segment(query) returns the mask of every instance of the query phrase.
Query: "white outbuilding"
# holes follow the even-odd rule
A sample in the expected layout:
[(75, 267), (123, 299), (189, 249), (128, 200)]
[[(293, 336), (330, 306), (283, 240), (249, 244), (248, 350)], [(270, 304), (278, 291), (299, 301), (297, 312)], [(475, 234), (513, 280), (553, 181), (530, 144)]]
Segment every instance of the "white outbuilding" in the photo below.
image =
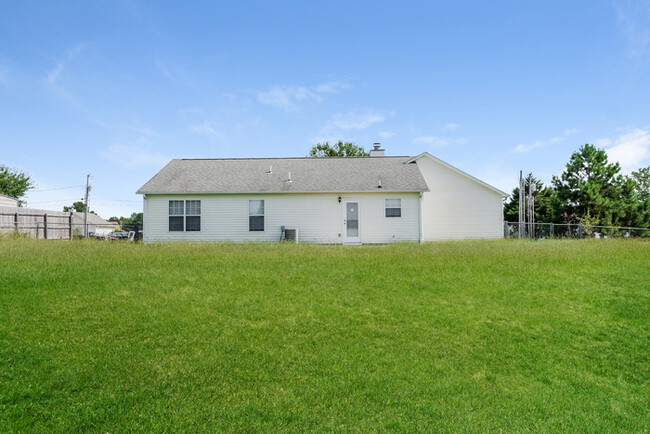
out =
[(143, 195), (144, 242), (177, 241), (277, 241), (290, 237), (301, 242), (359, 244), (477, 238), (500, 238), (503, 234), (502, 201), (507, 194), (426, 153), (413, 157), (384, 156), (384, 152), (376, 145), (370, 157), (214, 159), (174, 159), (136, 192)]
[(9, 207), (18, 207), (18, 199), (16, 199), (12, 197), (1, 194), (0, 195), (0, 206)]

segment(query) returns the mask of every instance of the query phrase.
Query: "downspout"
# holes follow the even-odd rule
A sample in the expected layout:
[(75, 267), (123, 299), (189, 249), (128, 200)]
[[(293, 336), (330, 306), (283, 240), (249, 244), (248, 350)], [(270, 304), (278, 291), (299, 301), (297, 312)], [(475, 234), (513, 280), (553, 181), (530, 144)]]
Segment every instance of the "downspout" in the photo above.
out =
[(421, 245), (424, 242), (423, 229), (423, 192), (420, 192), (419, 195), (419, 241)]
[[(148, 215), (149, 217), (148, 208), (148, 198), (146, 194), (143, 194), (143, 216), (142, 237), (142, 242), (144, 243), (148, 242), (148, 239), (145, 240), (145, 236), (148, 235)], [(121, 226), (120, 229), (121, 231)]]
[(280, 240), (278, 241), (282, 242), (284, 240), (285, 232), (285, 225), (282, 225), (281, 227), (281, 231)]

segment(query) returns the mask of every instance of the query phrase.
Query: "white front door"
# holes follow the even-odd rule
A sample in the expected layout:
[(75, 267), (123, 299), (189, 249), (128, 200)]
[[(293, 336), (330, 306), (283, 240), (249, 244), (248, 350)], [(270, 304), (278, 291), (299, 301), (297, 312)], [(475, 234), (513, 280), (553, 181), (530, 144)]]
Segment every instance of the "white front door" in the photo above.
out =
[(359, 206), (359, 202), (346, 201), (344, 209), (343, 231), (344, 235), (343, 240), (343, 244), (360, 244)]

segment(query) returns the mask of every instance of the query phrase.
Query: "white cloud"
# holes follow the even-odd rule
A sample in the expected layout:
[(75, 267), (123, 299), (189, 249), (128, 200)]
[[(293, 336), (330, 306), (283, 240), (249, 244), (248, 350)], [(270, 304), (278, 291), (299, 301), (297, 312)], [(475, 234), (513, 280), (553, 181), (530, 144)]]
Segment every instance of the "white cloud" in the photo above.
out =
[(299, 109), (304, 102), (312, 101), (319, 102), (323, 100), (325, 95), (336, 93), (344, 89), (348, 89), (351, 87), (344, 83), (336, 81), (322, 83), (312, 87), (300, 86), (273, 86), (268, 90), (257, 94), (257, 100), (263, 104), (284, 110), (291, 111)]
[[(640, 129), (636, 129), (621, 136), (614, 141), (614, 145), (605, 149), (611, 162), (616, 161), (620, 163), (623, 173), (627, 174), (647, 164), (650, 157), (650, 131)], [(605, 139), (600, 143), (604, 143), (609, 139)], [(609, 144), (613, 143), (610, 139)]]
[(69, 62), (75, 57), (85, 48), (86, 44), (77, 44), (65, 53), (64, 59), (58, 61), (55, 67), (46, 74), (46, 82), (51, 85), (56, 85), (60, 80), (63, 72)]
[(628, 46), (628, 53), (629, 57), (646, 56), (650, 55), (650, 1), (646, 0), (641, 0), (631, 1), (615, 1), (614, 6), (617, 12), (619, 29), (626, 39)]
[(425, 137), (420, 137), (413, 139), (413, 143), (416, 144), (425, 145), (433, 147), (443, 147), (449, 144), (450, 140), (448, 138), (444, 138), (433, 136), (423, 136)]
[(517, 153), (524, 153), (529, 152), (533, 150), (550, 144), (554, 144), (562, 142), (566, 137), (574, 134), (578, 132), (578, 130), (574, 128), (565, 129), (562, 135), (554, 137), (548, 140), (538, 140), (531, 144), (518, 144), (514, 149), (513, 147), (512, 152)]
[(464, 137), (462, 137), (454, 140), (455, 143), (458, 144), (465, 144), (469, 142), (469, 139)]
[(332, 121), (333, 125), (343, 130), (360, 129), (364, 129), (376, 123), (380, 123), (385, 120), (385, 116), (379, 112), (371, 111), (353, 111), (346, 113), (339, 113), (334, 115)]
[(100, 155), (107, 160), (117, 163), (123, 166), (132, 167), (136, 167), (151, 166), (160, 167), (168, 163), (170, 158), (162, 154), (152, 151), (151, 147), (145, 139), (141, 139), (125, 144), (116, 144), (109, 146), (107, 151), (99, 151)]
[(50, 84), (55, 84), (59, 81), (61, 74), (62, 73), (66, 63), (65, 61), (59, 61), (54, 69), (50, 71), (47, 73), (46, 82)]
[(304, 86), (292, 86), (288, 87), (274, 86), (269, 91), (258, 93), (258, 100), (263, 104), (268, 105), (285, 110), (293, 110), (298, 108), (298, 103), (301, 102), (312, 99), (317, 101), (321, 101), (322, 97)]
[(612, 142), (612, 140), (608, 138), (600, 138), (602, 139), (597, 139), (594, 143), (595, 146), (599, 148), (606, 148), (610, 146)]
[(460, 126), (459, 124), (455, 123), (448, 123), (444, 126), (444, 130), (454, 132), (452, 131), (456, 131)]
[(541, 147), (545, 145), (545, 143), (541, 141), (537, 141), (529, 145), (523, 144), (518, 144), (513, 150), (513, 152), (518, 153), (523, 153), (532, 151), (534, 149)]
[(202, 122), (204, 123), (199, 124), (195, 124), (190, 126), (190, 130), (191, 132), (203, 134), (215, 136), (221, 136), (218, 132), (210, 122), (206, 121)]
[(329, 82), (323, 83), (318, 85), (313, 88), (316, 93), (321, 94), (328, 94), (335, 93), (341, 90), (351, 89), (351, 85), (337, 81)]
[(386, 138), (386, 139), (394, 137), (396, 135), (394, 132), (388, 131), (383, 131), (378, 134), (380, 138)]
[(156, 59), (156, 65), (162, 76), (174, 84), (180, 86), (188, 87), (195, 90), (199, 88), (197, 81), (192, 74), (182, 67), (176, 62), (165, 62), (160, 59)]

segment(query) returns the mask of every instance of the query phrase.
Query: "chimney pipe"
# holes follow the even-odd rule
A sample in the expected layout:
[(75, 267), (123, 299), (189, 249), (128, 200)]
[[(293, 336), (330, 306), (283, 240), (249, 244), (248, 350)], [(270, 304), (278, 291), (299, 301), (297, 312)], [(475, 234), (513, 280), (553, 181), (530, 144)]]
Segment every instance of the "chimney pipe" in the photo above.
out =
[(370, 156), (373, 157), (378, 157), (386, 155), (385, 154), (385, 150), (383, 149), (379, 149), (381, 148), (381, 144), (377, 142), (373, 144), (373, 148), (375, 149), (370, 150)]

